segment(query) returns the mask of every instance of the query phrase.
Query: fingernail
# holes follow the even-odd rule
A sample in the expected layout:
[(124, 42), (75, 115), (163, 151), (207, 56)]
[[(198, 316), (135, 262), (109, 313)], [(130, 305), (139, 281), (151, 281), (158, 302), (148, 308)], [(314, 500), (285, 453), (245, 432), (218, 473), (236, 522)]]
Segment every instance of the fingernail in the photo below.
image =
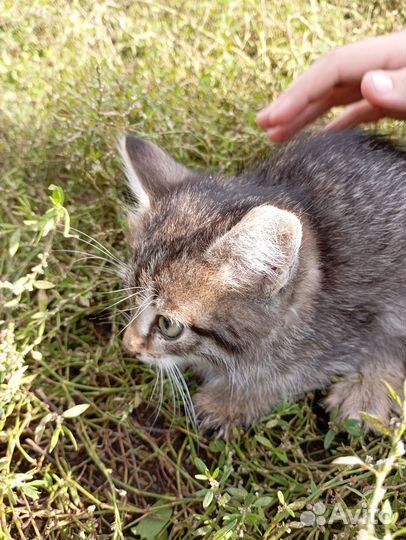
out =
[(387, 75), (381, 72), (376, 72), (371, 74), (372, 82), (378, 92), (385, 93), (390, 92), (393, 88), (393, 82), (391, 78)]

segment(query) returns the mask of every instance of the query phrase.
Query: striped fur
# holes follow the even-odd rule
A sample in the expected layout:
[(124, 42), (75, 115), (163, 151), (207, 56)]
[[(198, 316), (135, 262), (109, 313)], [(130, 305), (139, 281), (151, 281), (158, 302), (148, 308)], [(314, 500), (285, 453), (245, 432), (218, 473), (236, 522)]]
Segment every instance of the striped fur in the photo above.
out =
[[(132, 222), (131, 255), (125, 270), (126, 286), (142, 287), (143, 294), (130, 299), (135, 314), (125, 333), (124, 344), (129, 351), (152, 365), (190, 366), (203, 377), (203, 384), (195, 400), (204, 428), (216, 428), (225, 436), (236, 423), (247, 425), (282, 401), (296, 399), (311, 390), (327, 387), (338, 377), (351, 382), (345, 386), (345, 403), (340, 403), (338, 386), (332, 387), (328, 407), (342, 407), (343, 416), (358, 416), (361, 405), (386, 420), (391, 412), (382, 380), (389, 380), (399, 392), (405, 375), (406, 307), (405, 288), (406, 154), (384, 141), (352, 131), (338, 134), (314, 136), (294, 142), (254, 170), (230, 179), (189, 171), (151, 143), (132, 137), (125, 138), (123, 154), (129, 181), (142, 210)], [(161, 315), (180, 322), (185, 327), (179, 339), (168, 339), (160, 333), (156, 320)], [(372, 380), (382, 390), (371, 393), (364, 380)]]

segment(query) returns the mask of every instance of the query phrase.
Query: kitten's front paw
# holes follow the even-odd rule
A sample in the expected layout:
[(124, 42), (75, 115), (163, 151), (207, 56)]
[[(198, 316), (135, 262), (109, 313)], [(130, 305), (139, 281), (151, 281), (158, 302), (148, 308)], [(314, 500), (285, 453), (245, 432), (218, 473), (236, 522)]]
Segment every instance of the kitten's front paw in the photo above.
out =
[[(337, 411), (337, 419), (341, 421), (347, 418), (361, 420), (360, 412), (364, 412), (378, 417), (384, 424), (389, 425), (391, 418), (399, 415), (400, 411), (395, 402), (391, 397), (380, 375), (370, 376), (360, 375), (356, 377), (338, 382), (332, 385), (325, 401), (328, 411)], [(387, 377), (395, 391), (402, 395), (401, 388), (398, 381)], [(370, 429), (366, 424), (365, 428)]]
[(203, 435), (209, 438), (219, 439), (223, 439), (228, 442), (232, 437), (232, 432), (234, 427), (234, 424), (226, 422), (220, 422), (218, 418), (205, 415), (207, 416), (202, 416), (202, 419), (199, 423), (199, 432)]
[(231, 411), (231, 407), (223, 401), (219, 401), (212, 393), (201, 391), (195, 397), (195, 406), (199, 423), (199, 431), (205, 435), (228, 440), (232, 438), (232, 433), (233, 429), (239, 422), (236, 414)]

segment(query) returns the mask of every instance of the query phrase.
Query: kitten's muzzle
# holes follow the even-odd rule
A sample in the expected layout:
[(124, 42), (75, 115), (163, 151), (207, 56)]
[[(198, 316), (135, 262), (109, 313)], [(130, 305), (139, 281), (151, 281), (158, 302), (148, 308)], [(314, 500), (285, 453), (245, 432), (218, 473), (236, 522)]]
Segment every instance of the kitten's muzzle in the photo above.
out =
[(145, 341), (144, 337), (137, 335), (132, 328), (128, 327), (124, 333), (123, 340), (123, 347), (126, 353), (133, 355), (139, 355), (145, 352)]

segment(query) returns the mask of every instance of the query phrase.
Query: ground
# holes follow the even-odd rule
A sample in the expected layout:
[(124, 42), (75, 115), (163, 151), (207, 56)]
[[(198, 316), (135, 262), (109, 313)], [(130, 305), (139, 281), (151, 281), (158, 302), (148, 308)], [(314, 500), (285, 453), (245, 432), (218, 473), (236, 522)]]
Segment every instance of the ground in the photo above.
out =
[[(398, 522), (387, 527), (398, 538), (405, 538), (406, 484), (400, 445), (394, 448), (392, 436), (363, 436), (355, 422), (337, 427), (321, 409), (322, 394), (278, 409), (247, 433), (238, 432), (231, 443), (199, 438), (187, 422), (180, 406), (174, 411), (169, 389), (155, 424), (154, 372), (122, 354), (120, 342), (121, 318), (111, 305), (121, 299), (120, 282), (110, 261), (82, 256), (81, 251), (108, 258), (112, 257), (97, 245), (98, 241), (121, 260), (126, 254), (124, 203), (128, 197), (116, 150), (116, 139), (125, 129), (156, 141), (187, 165), (233, 171), (273, 150), (255, 124), (255, 113), (314, 60), (331, 48), (361, 38), (400, 29), (405, 23), (402, 0), (291, 1), (271, 0), (135, 1), (0, 0), (0, 305), (0, 539), (131, 539), (248, 538), (324, 539), (355, 538), (361, 523), (350, 524), (348, 515), (371, 505), (378, 476), (371, 467), (377, 460), (396, 453), (396, 467), (385, 477), (385, 515), (399, 512)], [(388, 121), (380, 129), (400, 138), (406, 133), (402, 124)], [(351, 467), (331, 464), (334, 458), (357, 454), (362, 460)], [(329, 524), (338, 507), (345, 515)]]

